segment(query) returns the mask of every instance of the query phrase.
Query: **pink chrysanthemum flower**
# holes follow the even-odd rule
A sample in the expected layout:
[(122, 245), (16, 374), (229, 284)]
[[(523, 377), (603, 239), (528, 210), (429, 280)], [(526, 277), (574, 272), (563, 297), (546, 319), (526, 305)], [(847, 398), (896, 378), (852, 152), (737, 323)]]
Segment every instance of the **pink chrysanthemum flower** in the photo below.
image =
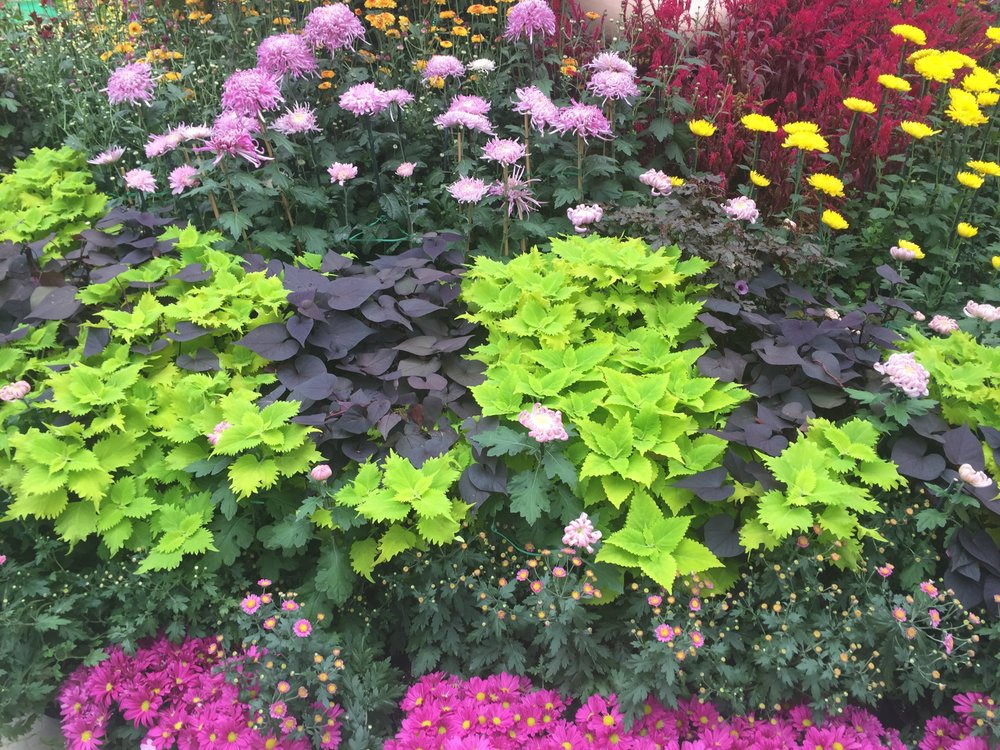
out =
[[(518, 422), (529, 430), (529, 436), (541, 443), (556, 440), (564, 441), (569, 439), (563, 425), (561, 412), (544, 407), (539, 403), (535, 403), (530, 411), (526, 410), (519, 413)], [(570, 543), (564, 540), (564, 543), (570, 546), (577, 546)]]
[(432, 78), (440, 78), (445, 79), (450, 76), (460, 77), (464, 75), (465, 71), (465, 67), (456, 57), (449, 55), (433, 55), (428, 61), (422, 72), (422, 78), (425, 82)]
[(287, 74), (294, 78), (300, 78), (316, 71), (318, 67), (317, 62), (304, 38), (297, 34), (286, 33), (270, 36), (261, 41), (257, 49), (258, 68), (275, 77), (280, 77)]
[(399, 177), (404, 178), (409, 178), (413, 173), (416, 166), (413, 162), (402, 162), (395, 170), (395, 174)]
[(637, 97), (640, 92), (634, 80), (633, 74), (612, 70), (598, 71), (592, 76), (586, 87), (593, 95), (600, 97), (606, 102), (610, 100), (621, 100), (626, 101), (632, 97)]
[(182, 193), (187, 189), (195, 187), (200, 183), (197, 178), (198, 170), (194, 166), (188, 165), (180, 165), (171, 171), (168, 177), (168, 181), (173, 195), (178, 195)]
[(571, 133), (585, 140), (591, 137), (603, 139), (608, 139), (612, 137), (612, 131), (610, 125), (599, 107), (572, 101), (569, 106), (559, 108), (556, 115), (551, 124), (555, 130), (562, 134)]
[(371, 83), (360, 83), (350, 87), (340, 95), (339, 100), (340, 107), (358, 117), (364, 115), (373, 115), (378, 114), (387, 108), (390, 103), (386, 93)]
[(522, 0), (508, 10), (507, 23), (504, 38), (511, 41), (526, 37), (531, 43), (535, 34), (543, 38), (547, 36), (553, 36), (556, 32), (556, 20), (554, 12), (546, 0)]
[(271, 718), (280, 719), (284, 718), (288, 714), (287, 704), (283, 701), (275, 701), (269, 708), (269, 715)]
[(689, 600), (689, 610), (693, 612), (701, 612), (701, 603), (699, 598), (694, 597)]
[(224, 109), (255, 118), (262, 112), (276, 108), (284, 99), (279, 89), (277, 77), (263, 70), (255, 68), (235, 71), (223, 84), (221, 102)]
[(495, 132), (492, 124), (487, 117), (479, 114), (453, 110), (449, 110), (434, 119), (434, 123), (437, 127), (448, 129), (455, 127), (462, 127), (467, 129), (485, 133), (491, 135)]
[(562, 538), (562, 543), (575, 549), (585, 549), (589, 553), (593, 553), (593, 547), (602, 537), (602, 532), (596, 529), (586, 513), (582, 513), (579, 517), (570, 522), (564, 529), (564, 534)]
[(940, 613), (937, 609), (931, 608), (928, 611), (928, 616), (933, 627), (938, 627), (941, 621), (941, 617)]
[(278, 617), (272, 616), (267, 618), (263, 621), (262, 626), (265, 630), (273, 630), (276, 626), (278, 621)]
[(255, 594), (249, 594), (241, 601), (240, 606), (243, 612), (249, 615), (256, 613), (261, 608), (261, 601), (259, 596)]
[(949, 317), (942, 315), (934, 315), (927, 326), (933, 331), (941, 335), (948, 335), (960, 329), (959, 328), (957, 321)]
[(323, 47), (332, 53), (340, 49), (351, 47), (357, 39), (363, 39), (365, 34), (363, 26), (348, 5), (336, 3), (331, 5), (315, 7), (306, 18), (303, 33), (306, 40), (315, 47)]
[(176, 149), (183, 143), (183, 139), (180, 134), (172, 130), (164, 134), (150, 134), (147, 142), (144, 147), (147, 158), (156, 158)]
[(225, 155), (242, 157), (256, 167), (260, 167), (262, 162), (271, 158), (264, 155), (252, 135), (259, 131), (259, 123), (252, 118), (230, 111), (220, 115), (213, 125), (210, 136), (205, 141), (205, 145), (194, 149), (197, 152), (212, 152), (217, 156), (212, 164), (217, 164)]
[(723, 204), (722, 207), (728, 217), (734, 220), (745, 221), (749, 223), (754, 223), (758, 221), (759, 217), (759, 212), (754, 200), (746, 196), (739, 196), (730, 199)]
[(701, 632), (696, 630), (696, 631), (691, 632), (690, 637), (692, 645), (697, 649), (699, 649), (705, 644), (705, 640)]
[(590, 225), (599, 222), (603, 217), (603, 210), (599, 205), (595, 204), (590, 205), (584, 204), (580, 204), (575, 207), (567, 209), (567, 216), (573, 225), (575, 232), (583, 234), (590, 230)]
[(296, 611), (301, 607), (295, 600), (291, 599), (286, 600), (282, 601), (281, 608), (282, 611)]
[(892, 615), (894, 619), (898, 622), (902, 623), (907, 621), (907, 613), (903, 608), (899, 607), (895, 607), (892, 611)]
[(525, 145), (519, 141), (512, 139), (493, 138), (484, 145), (482, 159), (497, 162), (501, 164), (509, 166), (514, 164), (525, 155)]
[(894, 259), (900, 261), (910, 261), (915, 259), (919, 256), (916, 250), (909, 248), (896, 246), (892, 246), (889, 251), (890, 256)]
[(123, 147), (116, 146), (105, 150), (94, 157), (88, 160), (88, 164), (99, 165), (106, 165), (115, 163), (121, 159), (125, 151)]
[(347, 180), (354, 179), (358, 174), (358, 167), (351, 163), (344, 163), (334, 162), (327, 170), (331, 183), (335, 182), (343, 187)]
[(127, 171), (124, 175), (124, 181), (128, 187), (143, 193), (151, 193), (156, 191), (156, 182), (152, 173), (145, 169), (138, 168)]
[(481, 97), (473, 95), (456, 95), (451, 101), (449, 107), (449, 111), (456, 111), (479, 115), (487, 115), (491, 109), (491, 103)]
[(304, 638), (311, 634), (312, 630), (311, 623), (306, 619), (300, 619), (295, 622), (293, 626), (293, 631), (297, 637)]
[(673, 629), (669, 624), (662, 623), (654, 629), (657, 640), (663, 643), (669, 643), (673, 641), (674, 637)]
[(894, 565), (890, 563), (886, 563), (885, 565), (877, 567), (876, 569), (878, 573), (882, 578), (886, 579), (891, 576), (894, 570)]
[(544, 92), (534, 86), (516, 88), (513, 109), (520, 114), (530, 116), (532, 127), (540, 131), (552, 123), (558, 115), (559, 109)]
[(0, 387), (0, 401), (10, 402), (24, 399), (31, 389), (30, 383), (20, 380)]
[(514, 166), (511, 170), (506, 181), (498, 180), (491, 185), (489, 189), (490, 194), (499, 197), (508, 203), (508, 216), (512, 216), (516, 209), (518, 219), (522, 219), (527, 214), (539, 208), (540, 204), (531, 191), (531, 183), (539, 181), (536, 179), (528, 180), (524, 178), (524, 168), (520, 166)]
[(609, 51), (598, 54), (585, 67), (597, 73), (604, 72), (613, 72), (624, 73), (630, 76), (634, 76), (638, 70), (617, 53)]
[(293, 135), (308, 132), (319, 131), (315, 111), (307, 105), (300, 104), (288, 110), (274, 121), (271, 126), (275, 130), (286, 135)]
[(945, 653), (949, 655), (951, 654), (954, 648), (954, 638), (951, 633), (947, 633), (944, 637), (942, 642), (944, 647)]
[(994, 484), (989, 476), (983, 471), (977, 471), (971, 464), (965, 463), (958, 468), (958, 474), (961, 481), (974, 488), (984, 488)]
[(970, 317), (982, 320), (991, 323), (1000, 320), (1000, 308), (989, 304), (975, 302), (970, 300), (963, 309), (963, 313), (966, 317)]
[(935, 598), (939, 595), (939, 591), (932, 581), (925, 581), (921, 582), (919, 587), (921, 591), (931, 598)]
[(456, 201), (460, 203), (478, 203), (485, 196), (489, 189), (486, 183), (481, 179), (470, 177), (461, 177), (455, 182), (447, 186), (447, 190)]
[(405, 89), (401, 88), (395, 88), (385, 92), (386, 97), (389, 102), (396, 105), (401, 108), (413, 102), (415, 99), (414, 95)]
[(659, 607), (662, 603), (664, 598), (660, 595), (654, 595), (656, 594), (647, 596), (647, 602), (649, 606), (654, 607)]
[(660, 197), (669, 195), (673, 189), (673, 185), (672, 181), (668, 175), (660, 170), (650, 169), (638, 177), (641, 183), (650, 187), (652, 195)]
[(115, 104), (123, 103), (136, 104), (141, 102), (147, 104), (152, 101), (155, 83), (152, 77), (152, 70), (149, 64), (142, 62), (125, 65), (112, 72), (108, 80), (108, 86), (101, 91), (106, 92), (110, 103)]
[(930, 376), (927, 370), (916, 361), (914, 354), (896, 352), (891, 355), (885, 363), (875, 363), (874, 369), (888, 378), (891, 383), (899, 388), (910, 398), (929, 396), (928, 385)]

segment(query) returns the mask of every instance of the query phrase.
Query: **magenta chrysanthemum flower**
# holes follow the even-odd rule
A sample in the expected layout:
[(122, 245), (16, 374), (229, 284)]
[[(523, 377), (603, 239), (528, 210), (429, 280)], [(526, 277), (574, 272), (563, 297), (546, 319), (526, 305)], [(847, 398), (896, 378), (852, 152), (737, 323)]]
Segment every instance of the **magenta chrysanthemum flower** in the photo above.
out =
[(587, 232), (590, 225), (599, 222), (603, 217), (603, 210), (599, 205), (595, 204), (590, 205), (584, 204), (580, 204), (575, 207), (567, 209), (567, 216), (573, 225), (576, 232), (582, 234)]
[(178, 195), (182, 193), (187, 189), (195, 187), (200, 183), (197, 178), (198, 170), (194, 166), (188, 165), (180, 165), (171, 171), (168, 177), (168, 181), (173, 195)]
[(262, 40), (257, 49), (258, 68), (275, 77), (289, 75), (294, 78), (300, 78), (317, 70), (318, 66), (317, 62), (305, 39), (297, 34), (286, 33), (271, 36)]
[(595, 72), (586, 86), (587, 90), (606, 101), (611, 100), (626, 100), (631, 97), (639, 96), (639, 89), (635, 82), (632, 74), (613, 70)]
[(449, 106), (449, 111), (453, 111), (466, 112), (471, 114), (484, 115), (488, 114), (491, 109), (491, 103), (481, 97), (473, 95), (456, 95), (452, 100)]
[(886, 579), (891, 576), (894, 570), (894, 565), (891, 563), (887, 563), (882, 566), (878, 566), (876, 569), (878, 573), (882, 578)]
[(542, 130), (554, 121), (558, 113), (559, 109), (544, 92), (534, 86), (516, 88), (513, 109), (520, 114), (530, 115), (532, 127), (538, 130)]
[(609, 51), (600, 53), (589, 63), (585, 67), (591, 70), (595, 73), (606, 72), (613, 72), (624, 73), (630, 76), (634, 76), (637, 72), (636, 68), (617, 54)]
[(734, 220), (746, 221), (749, 223), (755, 223), (759, 218), (759, 212), (754, 200), (746, 196), (740, 196), (730, 199), (723, 204), (722, 207), (728, 217)]
[(876, 371), (886, 376), (891, 383), (899, 388), (909, 397), (925, 397), (929, 395), (928, 384), (930, 376), (927, 370), (916, 361), (914, 354), (896, 352), (891, 355), (885, 363), (877, 363), (873, 366)]
[(939, 591), (932, 581), (922, 581), (919, 586), (920, 590), (929, 597), (933, 598), (938, 597)]
[(422, 72), (422, 79), (426, 81), (432, 78), (439, 77), (445, 79), (450, 76), (463, 76), (465, 72), (465, 66), (456, 57), (449, 55), (433, 55), (428, 61)]
[(500, 180), (493, 183), (489, 189), (490, 194), (501, 198), (508, 203), (508, 216), (512, 215), (516, 209), (518, 219), (522, 219), (527, 214), (539, 208), (540, 204), (534, 196), (531, 190), (530, 184), (539, 180), (535, 179), (529, 180), (524, 178), (524, 167), (514, 166), (511, 170), (506, 181)]
[(354, 179), (358, 173), (358, 169), (354, 164), (348, 163), (343, 163), (335, 162), (327, 169), (331, 183), (335, 182), (344, 187), (346, 180)]
[(652, 195), (660, 197), (669, 195), (672, 192), (673, 184), (669, 176), (660, 170), (650, 169), (638, 177), (641, 183), (650, 187)]
[(596, 530), (587, 513), (582, 513), (578, 518), (570, 522), (564, 529), (564, 534), (562, 538), (562, 544), (577, 549), (585, 549), (589, 553), (593, 553), (593, 547), (602, 537), (602, 532)]
[(556, 31), (556, 20), (554, 12), (546, 0), (522, 0), (509, 10), (504, 38), (513, 41), (526, 37), (531, 43), (535, 34), (542, 38), (554, 35)]
[(389, 102), (395, 104), (401, 108), (414, 101), (415, 98), (413, 94), (403, 88), (395, 88), (384, 92)]
[(264, 111), (268, 111), (278, 106), (284, 99), (279, 89), (277, 77), (263, 70), (254, 68), (235, 71), (223, 85), (221, 102), (224, 109), (248, 116), (255, 117)]
[(455, 127), (462, 127), (471, 130), (485, 133), (491, 135), (495, 132), (492, 124), (486, 116), (462, 111), (448, 110), (448, 111), (436, 117), (434, 120), (436, 127), (448, 129)]
[(107, 149), (88, 160), (88, 163), (95, 165), (106, 165), (115, 163), (120, 160), (124, 153), (125, 148), (116, 146)]
[(562, 134), (571, 133), (586, 140), (591, 137), (606, 139), (612, 138), (612, 131), (610, 125), (599, 107), (572, 101), (570, 106), (559, 108), (551, 124), (554, 129)]
[(669, 643), (673, 641), (674, 637), (674, 632), (672, 627), (668, 624), (662, 623), (655, 628), (654, 632), (657, 640), (664, 643)]
[(458, 203), (477, 203), (485, 196), (489, 189), (486, 183), (481, 179), (469, 177), (462, 177), (455, 182), (447, 186), (447, 190)]
[(315, 47), (322, 47), (332, 53), (340, 49), (352, 47), (356, 39), (363, 39), (365, 34), (362, 24), (347, 5), (340, 3), (326, 6), (320, 6), (313, 9), (306, 18), (303, 33), (306, 40)]
[(295, 622), (293, 626), (293, 631), (297, 637), (306, 637), (311, 634), (312, 630), (311, 623), (306, 619), (300, 619)]
[(381, 90), (372, 83), (361, 83), (350, 87), (339, 96), (339, 106), (357, 117), (364, 115), (373, 115), (378, 114), (387, 108), (390, 103), (385, 91)]
[(196, 152), (211, 152), (216, 154), (215, 165), (226, 155), (238, 156), (259, 167), (264, 160), (268, 160), (252, 136), (259, 130), (259, 123), (252, 118), (230, 111), (219, 116), (213, 125), (210, 137), (205, 140), (205, 146), (194, 148)]
[(568, 441), (568, 435), (563, 426), (561, 412), (544, 407), (539, 403), (535, 403), (530, 411), (526, 410), (519, 413), (518, 418), (519, 423), (529, 429), (529, 436), (541, 443), (555, 440)]
[(129, 171), (124, 174), (124, 181), (128, 187), (143, 193), (151, 193), (156, 191), (156, 182), (154, 176), (149, 170), (138, 168)]
[(7, 384), (0, 388), (0, 401), (9, 402), (15, 401), (23, 399), (30, 391), (32, 386), (27, 382), (22, 380)]
[(288, 110), (274, 121), (271, 126), (275, 130), (286, 135), (292, 135), (321, 130), (318, 126), (315, 111), (307, 105), (300, 104)]
[(120, 67), (112, 72), (108, 80), (108, 86), (101, 91), (106, 92), (110, 103), (115, 104), (123, 103), (136, 104), (141, 102), (148, 104), (153, 98), (155, 83), (152, 77), (152, 70), (150, 65), (146, 63), (133, 63)]
[(948, 335), (960, 329), (959, 328), (957, 321), (949, 317), (942, 315), (934, 315), (927, 326), (933, 331), (942, 335)]
[(398, 177), (404, 178), (409, 178), (413, 173), (416, 166), (413, 162), (403, 162), (396, 168), (395, 173)]
[(240, 606), (243, 612), (249, 615), (256, 613), (261, 608), (261, 601), (259, 596), (254, 594), (249, 594), (241, 601)]
[(489, 161), (493, 161), (508, 166), (512, 165), (525, 156), (525, 145), (519, 141), (512, 139), (493, 138), (484, 145), (483, 154), (481, 158)]

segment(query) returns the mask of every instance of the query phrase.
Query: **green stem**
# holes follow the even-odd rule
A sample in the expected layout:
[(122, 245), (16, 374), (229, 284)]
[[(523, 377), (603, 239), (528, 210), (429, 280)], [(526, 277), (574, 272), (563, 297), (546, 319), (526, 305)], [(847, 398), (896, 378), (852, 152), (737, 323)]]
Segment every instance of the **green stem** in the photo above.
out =
[(578, 135), (577, 144), (577, 187), (581, 201), (583, 198), (583, 168), (584, 142), (582, 137)]

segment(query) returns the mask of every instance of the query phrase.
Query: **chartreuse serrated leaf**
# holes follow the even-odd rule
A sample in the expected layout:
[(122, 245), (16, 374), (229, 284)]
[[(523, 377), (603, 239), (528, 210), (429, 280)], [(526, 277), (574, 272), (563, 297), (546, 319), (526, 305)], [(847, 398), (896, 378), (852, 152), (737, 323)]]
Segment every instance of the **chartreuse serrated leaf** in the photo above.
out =
[(55, 530), (60, 537), (72, 545), (85, 539), (97, 531), (98, 514), (93, 504), (87, 501), (81, 501), (69, 504), (60, 515), (55, 524)]
[(378, 466), (370, 461), (360, 465), (356, 477), (335, 493), (334, 498), (338, 504), (357, 508), (367, 497), (380, 490), (381, 474)]
[(780, 537), (788, 536), (793, 532), (807, 529), (813, 524), (813, 513), (806, 508), (790, 505), (780, 491), (775, 490), (764, 494), (761, 498), (757, 508), (760, 521), (774, 534)]
[(435, 516), (431, 517), (423, 517), (419, 519), (416, 526), (420, 536), (428, 542), (439, 545), (450, 543), (460, 531), (461, 525), (459, 521), (447, 516)]
[(722, 567), (722, 563), (718, 559), (705, 545), (689, 538), (681, 538), (673, 552), (678, 571), (683, 574), (696, 573)]
[(378, 564), (389, 561), (399, 554), (418, 545), (418, 537), (414, 532), (398, 524), (392, 524), (379, 540), (379, 553), (374, 563)]
[(378, 553), (378, 543), (376, 539), (371, 538), (354, 542), (351, 547), (350, 554), (351, 566), (355, 572), (370, 581), (373, 580), (371, 575), (374, 570)]
[(762, 546), (769, 550), (773, 549), (779, 545), (782, 538), (775, 535), (765, 526), (757, 520), (750, 519), (744, 522), (740, 530), (740, 543), (748, 550), (752, 550)]
[(279, 471), (277, 461), (269, 458), (261, 460), (251, 454), (246, 454), (241, 456), (229, 466), (228, 473), (231, 489), (240, 497), (247, 497), (262, 489), (267, 489), (273, 486), (277, 481)]

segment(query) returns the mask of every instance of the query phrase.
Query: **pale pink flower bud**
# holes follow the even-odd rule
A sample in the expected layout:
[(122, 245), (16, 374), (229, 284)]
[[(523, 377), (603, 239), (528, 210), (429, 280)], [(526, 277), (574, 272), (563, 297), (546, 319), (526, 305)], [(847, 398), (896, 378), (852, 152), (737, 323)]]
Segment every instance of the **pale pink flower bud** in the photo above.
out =
[(906, 248), (896, 246), (890, 247), (890, 255), (893, 259), (901, 261), (908, 261), (913, 260), (917, 257), (917, 253), (913, 250)]
[(398, 177), (405, 178), (412, 176), (415, 166), (415, 164), (411, 162), (403, 162), (396, 168), (395, 173)]
[(310, 473), (311, 478), (316, 481), (321, 482), (328, 480), (333, 474), (331, 467), (326, 464), (321, 464), (314, 467), (313, 468)]
[(31, 388), (30, 384), (23, 380), (11, 383), (0, 388), (0, 401), (10, 402), (23, 399), (30, 392)]
[(923, 322), (927, 317), (920, 311), (918, 310), (913, 313), (913, 319), (919, 322)]
[(993, 482), (985, 472), (981, 471), (977, 471), (969, 464), (962, 464), (958, 470), (959, 478), (965, 483), (975, 488), (982, 488), (990, 486)]
[(832, 308), (825, 308), (824, 313), (825, 317), (831, 320), (837, 320), (841, 319), (841, 314), (836, 310)]
[(603, 210), (599, 205), (595, 204), (590, 205), (584, 204), (580, 204), (575, 207), (567, 209), (567, 216), (573, 225), (576, 232), (581, 234), (587, 232), (590, 224), (599, 222), (603, 217)]

